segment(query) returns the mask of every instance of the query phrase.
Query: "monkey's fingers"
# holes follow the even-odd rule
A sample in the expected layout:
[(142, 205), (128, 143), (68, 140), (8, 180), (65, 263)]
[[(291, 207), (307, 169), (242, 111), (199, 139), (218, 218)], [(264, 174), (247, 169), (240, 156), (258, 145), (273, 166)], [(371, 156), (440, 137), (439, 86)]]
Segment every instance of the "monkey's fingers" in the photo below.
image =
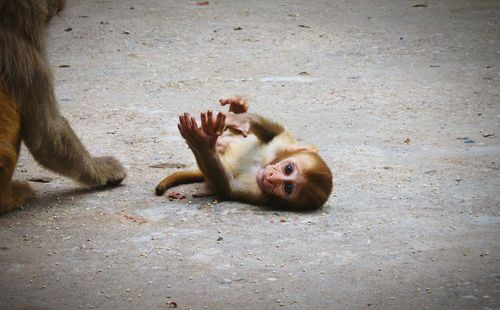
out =
[(178, 128), (181, 135), (185, 140), (185, 141), (189, 146), (192, 140), (193, 140), (192, 135), (189, 134), (184, 127), (180, 124), (178, 124)]
[(184, 113), (184, 117), (187, 127), (193, 129), (197, 129), (197, 125), (195, 117), (190, 116), (190, 114), (188, 113)]
[(190, 128), (190, 123), (189, 114), (184, 113), (186, 114), (179, 116), (179, 121), (178, 128), (182, 136), (186, 139), (187, 139), (188, 132)]
[(177, 126), (180, 133), (183, 138), (186, 139), (186, 136), (183, 130), (183, 128), (181, 124), (179, 123)]
[(185, 120), (189, 120), (190, 116), (190, 114), (186, 112), (182, 115), (180, 116)]
[[(181, 134), (181, 135), (186, 141), (189, 144), (195, 141), (195, 137), (193, 136), (197, 133), (196, 129), (193, 130), (193, 124), (192, 120), (189, 115), (189, 114), (185, 113), (185, 114), (179, 117), (179, 121), (178, 128)], [(194, 124), (195, 127), (197, 125), (195, 124)]]
[(201, 113), (201, 117), (200, 115), (201, 121), (201, 127), (203, 131), (203, 132), (207, 133), (208, 132), (207, 123), (207, 118), (206, 113)]
[(183, 117), (183, 116), (179, 116), (179, 120), (178, 127), (179, 131), (184, 138), (183, 129), (185, 125), (185, 123)]
[(206, 135), (201, 127), (198, 127), (198, 125), (194, 117), (191, 117), (191, 128), (190, 128), (193, 139), (193, 142), (198, 143), (199, 143), (206, 138)]
[[(213, 121), (211, 115), (206, 115), (210, 113), (207, 112), (208, 113), (201, 113), (201, 124), (202, 132), (205, 134), (210, 136), (214, 134)], [(209, 111), (210, 112), (211, 114), (211, 111)]]
[(226, 117), (224, 113), (220, 112), (219, 112), (216, 120), (215, 127), (216, 135), (220, 136), (223, 133), (225, 125), (225, 121)]
[(187, 113), (182, 114), (184, 115), (179, 116), (179, 122), (184, 130), (185, 131), (189, 128), (191, 127), (190, 115)]
[(178, 125), (178, 127), (182, 137), (184, 138), (186, 143), (190, 149), (194, 151), (195, 149), (195, 147), (193, 141), (194, 140), (193, 137), (184, 132), (181, 125)]
[(207, 116), (207, 131), (204, 132), (208, 135), (213, 135), (214, 133), (214, 121), (213, 117), (212, 112), (211, 110), (208, 110), (206, 114)]
[(198, 130), (198, 126), (195, 118), (193, 117), (191, 117), (190, 120), (190, 128), (193, 132), (197, 132)]

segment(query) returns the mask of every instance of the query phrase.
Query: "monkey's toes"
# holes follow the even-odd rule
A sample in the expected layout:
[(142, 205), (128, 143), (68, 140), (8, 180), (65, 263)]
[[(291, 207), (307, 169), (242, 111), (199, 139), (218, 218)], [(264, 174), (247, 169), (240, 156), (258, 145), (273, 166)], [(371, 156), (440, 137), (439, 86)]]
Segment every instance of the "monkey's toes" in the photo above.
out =
[(24, 181), (12, 181), (11, 186), (11, 190), (12, 194), (14, 197), (17, 204), (20, 205), (24, 203), (25, 201), (30, 199), (34, 197), (35, 196), (35, 192), (34, 191), (28, 182)]
[(126, 178), (127, 174), (125, 169), (120, 162), (113, 157), (107, 156), (95, 158), (96, 163), (99, 168), (100, 172), (102, 173), (101, 178), (102, 176), (104, 182), (100, 185), (114, 186), (118, 185)]
[(20, 207), (22, 205), (28, 200), (32, 198), (35, 194), (28, 182), (22, 181), (12, 181), (10, 185), (10, 192), (4, 193), (4, 195), (0, 196), (0, 215)]

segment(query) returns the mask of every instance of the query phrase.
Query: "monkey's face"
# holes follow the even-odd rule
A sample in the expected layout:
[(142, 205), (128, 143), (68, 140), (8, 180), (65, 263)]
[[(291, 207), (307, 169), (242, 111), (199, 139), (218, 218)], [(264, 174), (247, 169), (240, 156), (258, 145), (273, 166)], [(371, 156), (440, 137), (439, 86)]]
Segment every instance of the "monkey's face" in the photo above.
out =
[(303, 174), (309, 167), (309, 162), (307, 157), (300, 154), (296, 154), (265, 166), (257, 173), (256, 180), (259, 187), (265, 194), (273, 196), (286, 201), (292, 202), (297, 200), (300, 194), (301, 190), (304, 186), (306, 181)]

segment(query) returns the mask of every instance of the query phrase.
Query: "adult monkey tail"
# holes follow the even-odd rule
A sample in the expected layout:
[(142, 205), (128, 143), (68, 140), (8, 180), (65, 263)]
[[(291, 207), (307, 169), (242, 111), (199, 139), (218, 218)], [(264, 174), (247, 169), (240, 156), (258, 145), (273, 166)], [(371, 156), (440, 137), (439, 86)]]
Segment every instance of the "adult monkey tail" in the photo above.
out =
[(45, 45), (45, 24), (64, 7), (64, 0), (0, 0), (0, 90), (3, 107), (0, 111), (0, 117), (11, 121), (0, 128), (0, 212), (15, 208), (21, 201), (17, 199), (15, 189), (18, 183), (10, 180), (19, 152), (19, 144), (22, 139), (36, 160), (46, 168), (89, 186), (118, 185), (126, 176), (126, 171), (120, 163), (112, 157), (92, 157), (80, 141), (65, 118), (61, 115), (54, 91), (53, 78), (46, 56)]

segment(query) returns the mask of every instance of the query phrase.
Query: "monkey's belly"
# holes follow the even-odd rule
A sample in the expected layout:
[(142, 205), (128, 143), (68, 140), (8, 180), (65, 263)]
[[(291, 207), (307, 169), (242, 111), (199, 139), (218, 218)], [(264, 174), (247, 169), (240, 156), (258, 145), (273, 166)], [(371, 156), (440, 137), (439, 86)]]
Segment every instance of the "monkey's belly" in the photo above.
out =
[(255, 135), (250, 135), (246, 137), (240, 135), (229, 133), (230, 134), (223, 133), (225, 134), (218, 138), (216, 147), (221, 160), (224, 164), (234, 175), (236, 171), (239, 173), (244, 173), (253, 166), (260, 166), (260, 162), (262, 161), (262, 152), (259, 140)]
[(224, 154), (229, 146), (230, 145), (234, 143), (238, 143), (240, 138), (234, 136), (230, 136), (222, 135), (217, 139), (216, 148), (217, 152), (220, 154)]

